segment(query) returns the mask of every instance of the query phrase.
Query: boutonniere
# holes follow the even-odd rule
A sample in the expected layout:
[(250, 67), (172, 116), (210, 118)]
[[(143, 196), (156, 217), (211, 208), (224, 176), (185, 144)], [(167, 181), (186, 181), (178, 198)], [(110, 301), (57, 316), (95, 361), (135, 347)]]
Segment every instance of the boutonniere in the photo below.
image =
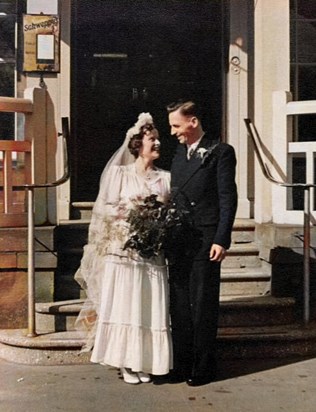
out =
[(196, 154), (200, 159), (204, 159), (203, 158), (205, 155), (207, 151), (207, 149), (206, 149), (202, 147), (196, 150)]
[(205, 167), (209, 163), (211, 159), (211, 155), (214, 150), (217, 146), (219, 144), (215, 144), (215, 145), (205, 148), (202, 147), (196, 150), (196, 154), (201, 160), (201, 167)]

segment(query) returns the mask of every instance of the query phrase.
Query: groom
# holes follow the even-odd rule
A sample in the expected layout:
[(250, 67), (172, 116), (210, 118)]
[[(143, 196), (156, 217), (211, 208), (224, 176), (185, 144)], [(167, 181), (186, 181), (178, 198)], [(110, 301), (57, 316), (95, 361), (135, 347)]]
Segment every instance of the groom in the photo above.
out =
[(170, 267), (170, 305), (174, 358), (174, 368), (169, 377), (170, 382), (186, 381), (189, 386), (197, 386), (209, 383), (216, 377), (216, 340), (219, 308), (220, 266), (231, 243), (231, 233), (237, 206), (237, 191), (235, 181), (235, 172), (236, 160), (233, 146), (218, 141), (217, 136), (213, 137), (203, 131), (200, 115), (196, 104), (191, 101), (180, 101), (167, 107), (172, 135), (178, 139), (179, 144), (171, 166), (171, 187), (178, 204), (190, 204), (193, 214), (194, 229), (200, 234), (200, 241), (197, 245), (190, 238), (190, 253), (181, 249), (177, 250), (175, 261)]

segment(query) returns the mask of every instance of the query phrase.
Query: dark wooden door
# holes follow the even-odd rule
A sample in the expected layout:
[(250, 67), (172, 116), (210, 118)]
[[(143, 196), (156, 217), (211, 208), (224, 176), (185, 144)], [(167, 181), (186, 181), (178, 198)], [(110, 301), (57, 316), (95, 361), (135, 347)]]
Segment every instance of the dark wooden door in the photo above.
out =
[(124, 139), (126, 131), (135, 121), (140, 112), (149, 111), (153, 116), (160, 132), (162, 144), (162, 154), (158, 166), (169, 169), (176, 142), (174, 138), (170, 137), (167, 117), (165, 106), (178, 98), (191, 98), (200, 103), (204, 110), (204, 126), (216, 135), (221, 133), (222, 103), (222, 81), (223, 75), (222, 60), (222, 1), (218, 0), (201, 1), (155, 0), (148, 1), (98, 0), (91, 1), (75, 0), (72, 6), (72, 112), (71, 118), (72, 150), (72, 201), (90, 201), (95, 199), (98, 191), (99, 178), (103, 168), (110, 156), (120, 145)]

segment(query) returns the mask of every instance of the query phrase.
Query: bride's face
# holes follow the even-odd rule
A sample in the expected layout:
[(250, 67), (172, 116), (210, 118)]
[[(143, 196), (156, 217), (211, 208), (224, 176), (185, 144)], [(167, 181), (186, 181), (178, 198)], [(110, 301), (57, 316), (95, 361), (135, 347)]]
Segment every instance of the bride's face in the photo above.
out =
[(159, 158), (160, 154), (160, 146), (159, 135), (158, 131), (154, 126), (152, 129), (148, 129), (144, 131), (144, 133), (142, 141), (142, 145), (139, 152), (139, 156), (152, 160)]

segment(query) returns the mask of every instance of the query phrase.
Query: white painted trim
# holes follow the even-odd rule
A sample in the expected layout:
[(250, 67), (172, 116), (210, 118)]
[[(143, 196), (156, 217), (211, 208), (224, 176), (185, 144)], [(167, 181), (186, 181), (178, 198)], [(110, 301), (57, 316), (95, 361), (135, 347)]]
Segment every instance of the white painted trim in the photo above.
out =
[[(316, 101), (291, 101), (292, 97), (290, 93), (285, 91), (277, 91), (273, 93), (273, 148), (274, 168), (273, 173), (278, 175), (278, 179), (285, 182), (291, 182), (292, 170), (291, 159), (293, 154), (297, 153), (301, 153), (305, 154), (306, 160), (306, 183), (314, 183), (314, 153), (316, 153), (316, 142), (289, 142), (292, 135), (292, 120), (291, 116), (309, 113), (316, 113)], [(291, 194), (291, 190), (284, 187), (273, 185), (272, 193), (273, 203), (273, 222), (279, 224), (303, 224), (303, 212), (290, 210), (287, 209)], [(313, 211), (313, 199), (314, 189), (311, 192), (310, 206), (311, 214), (316, 219), (316, 212)]]
[(250, 218), (251, 208), (248, 193), (248, 179), (252, 177), (249, 175), (248, 152), (248, 142), (247, 131), (245, 127), (243, 119), (247, 117), (248, 109), (248, 28), (248, 10), (243, 0), (230, 0), (230, 26), (229, 71), (227, 75), (228, 91), (227, 119), (228, 141), (235, 149), (237, 158), (236, 179), (238, 190), (238, 203), (237, 218)]

